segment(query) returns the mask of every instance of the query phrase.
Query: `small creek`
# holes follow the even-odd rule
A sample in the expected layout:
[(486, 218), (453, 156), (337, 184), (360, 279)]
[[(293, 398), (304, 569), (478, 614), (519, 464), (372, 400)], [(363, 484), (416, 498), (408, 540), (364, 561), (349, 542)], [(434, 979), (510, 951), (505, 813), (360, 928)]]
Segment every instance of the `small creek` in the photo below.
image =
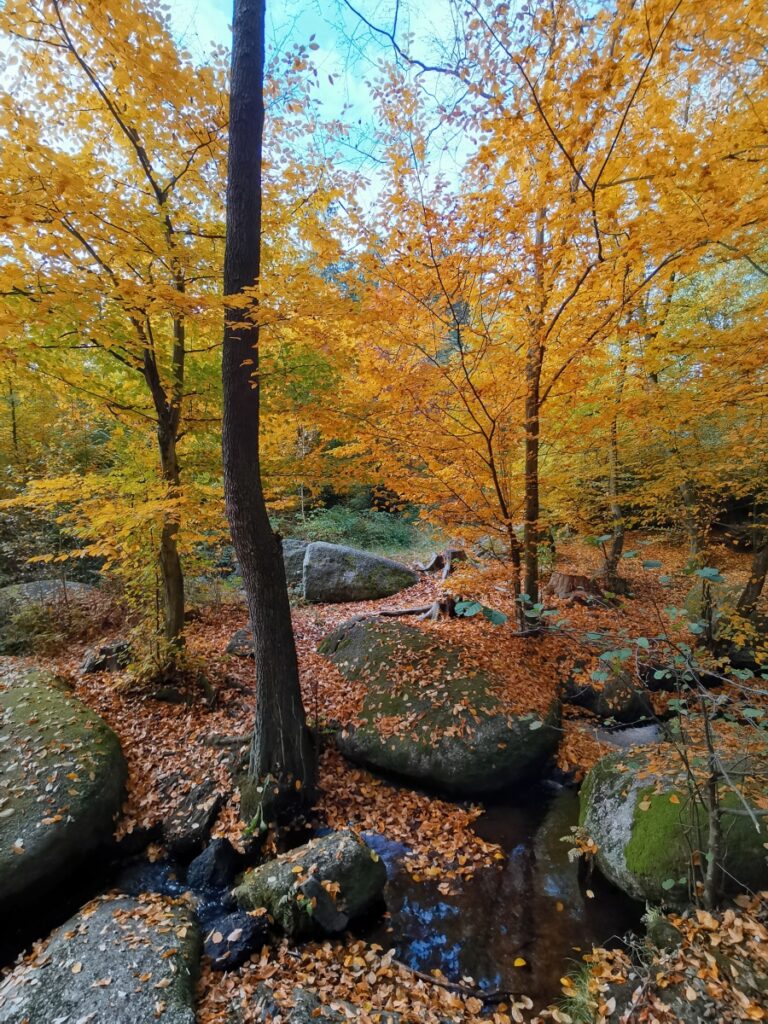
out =
[[(385, 893), (388, 918), (365, 929), (365, 937), (386, 947), (395, 946), (397, 958), (413, 969), (426, 973), (439, 969), (450, 982), (469, 976), (479, 988), (528, 994), (540, 1007), (560, 996), (560, 977), (594, 945), (615, 945), (628, 930), (638, 928), (643, 907), (617, 890), (596, 873), (588, 880), (579, 864), (568, 859), (570, 843), (560, 841), (578, 821), (578, 793), (548, 784), (535, 784), (523, 798), (489, 803), (474, 828), (483, 839), (501, 846), (507, 858), (497, 866), (478, 870), (471, 879), (454, 881), (450, 896), (439, 892), (440, 879), (415, 882), (403, 865), (405, 848), (376, 835), (365, 835), (386, 862), (389, 877)], [(522, 958), (526, 965), (514, 966)]]

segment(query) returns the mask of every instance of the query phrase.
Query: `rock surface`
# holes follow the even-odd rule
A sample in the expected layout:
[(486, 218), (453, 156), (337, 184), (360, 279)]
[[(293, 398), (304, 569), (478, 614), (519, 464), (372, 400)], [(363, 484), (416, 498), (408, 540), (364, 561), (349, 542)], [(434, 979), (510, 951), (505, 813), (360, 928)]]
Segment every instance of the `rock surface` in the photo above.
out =
[(47, 684), (51, 679), (43, 672), (30, 672), (17, 676), (5, 674), (0, 681), (0, 766), (3, 784), (0, 790), (0, 919), (12, 906), (43, 898), (47, 892), (62, 884), (71, 873), (112, 843), (114, 822), (122, 803), (128, 769), (117, 737), (96, 714), (75, 698)]
[(226, 653), (235, 657), (248, 658), (254, 658), (254, 644), (253, 635), (250, 629), (246, 628), (240, 628), (234, 633), (227, 644)]
[(341, 830), (311, 841), (307, 844), (247, 872), (234, 892), (235, 899), (243, 910), (250, 911), (265, 907), (282, 930), (292, 937), (306, 936), (318, 930), (330, 934), (343, 931), (349, 922), (373, 905), (381, 896), (386, 880), (386, 870), (380, 858), (352, 830)]
[(99, 672), (111, 672), (118, 671), (128, 666), (131, 658), (131, 650), (129, 644), (125, 641), (118, 641), (86, 652), (80, 671), (84, 674)]
[(635, 682), (627, 673), (620, 673), (600, 684), (593, 683), (589, 680), (581, 677), (568, 679), (563, 696), (563, 702), (585, 709), (604, 720), (613, 720), (620, 723), (634, 723), (654, 716), (653, 707), (641, 681)]
[[(163, 839), (170, 855), (180, 860), (188, 860), (199, 853), (207, 842), (212, 828), (223, 802), (223, 796), (216, 788), (215, 780), (209, 778), (194, 786), (182, 796), (171, 813), (163, 822)], [(171, 776), (165, 788), (169, 790), (179, 782), (178, 776)]]
[(43, 579), (30, 582), (13, 584), (0, 589), (0, 626), (25, 606), (31, 604), (49, 604), (53, 605), (71, 598), (81, 598), (95, 592), (96, 588), (88, 584), (73, 582), (63, 582), (58, 579)]
[(303, 594), (306, 601), (314, 603), (334, 603), (373, 600), (392, 595), (417, 583), (419, 578), (417, 573), (395, 561), (353, 548), (316, 541), (307, 547), (303, 562)]
[[(699, 849), (702, 863), (706, 852), (708, 816), (704, 807), (690, 799), (682, 760), (669, 743), (656, 750), (636, 747), (601, 759), (588, 774), (580, 793), (580, 823), (598, 846), (596, 861), (604, 876), (631, 896), (654, 903), (682, 904), (688, 902), (692, 852)], [(728, 874), (722, 881), (726, 889), (732, 891), (742, 886), (757, 891), (768, 887), (768, 863), (765, 850), (766, 832), (758, 833), (747, 815), (724, 815), (723, 863)], [(741, 808), (739, 796), (727, 789), (721, 795), (721, 807)], [(749, 788), (749, 778), (737, 775), (741, 784)], [(762, 762), (762, 773), (768, 765), (768, 758)]]
[[(293, 1006), (286, 1008), (277, 1003), (270, 988), (262, 984), (257, 987), (252, 1008), (256, 1015), (254, 1019), (261, 1024), (266, 1024), (278, 1018), (288, 1024), (345, 1024), (357, 1021), (375, 1021), (375, 1024), (399, 1024), (402, 1019), (400, 1013), (387, 1011), (365, 1011), (360, 1007), (343, 1000), (333, 1000), (331, 1004), (322, 1003), (318, 995), (310, 990), (298, 987), (293, 990), (292, 997)], [(232, 1024), (244, 1024), (244, 1018), (235, 1012), (232, 1017)]]
[(88, 905), (53, 934), (46, 947), (31, 963), (18, 966), (0, 987), (0, 1024), (75, 1024), (80, 1021), (90, 1024), (195, 1024), (194, 997), (200, 950), (200, 935), (189, 906), (160, 897), (108, 897)]
[(241, 910), (235, 910), (234, 912), (206, 921), (207, 932), (205, 936), (204, 951), (211, 961), (211, 966), (216, 970), (229, 970), (238, 967), (248, 959), (252, 952), (259, 951), (268, 940), (268, 925), (266, 917), (255, 917)]
[(193, 860), (187, 869), (187, 884), (193, 889), (224, 888), (229, 886), (234, 879), (241, 862), (241, 856), (235, 849), (227, 838), (218, 838), (211, 841), (204, 851)]
[(284, 538), (282, 542), (282, 551), (287, 583), (289, 587), (301, 587), (303, 582), (303, 566), (306, 552), (310, 542), (292, 538)]
[(345, 623), (323, 640), (319, 649), (335, 663), (347, 678), (363, 682), (367, 693), (356, 723), (343, 727), (335, 739), (341, 752), (353, 761), (461, 796), (487, 793), (504, 789), (535, 773), (558, 748), (559, 702), (553, 701), (543, 721), (535, 715), (519, 716), (506, 712), (502, 696), (503, 682), (477, 669), (459, 646), (443, 641), (427, 631), (394, 620), (358, 619)]

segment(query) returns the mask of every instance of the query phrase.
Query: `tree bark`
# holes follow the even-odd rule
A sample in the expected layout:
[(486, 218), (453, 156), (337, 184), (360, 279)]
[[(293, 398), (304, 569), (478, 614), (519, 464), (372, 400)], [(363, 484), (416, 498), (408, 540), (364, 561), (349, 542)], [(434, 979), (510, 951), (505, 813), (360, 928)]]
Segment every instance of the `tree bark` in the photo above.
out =
[(540, 397), (540, 384), (543, 354), (538, 338), (531, 341), (528, 350), (526, 369), (525, 429), (525, 509), (523, 546), (524, 550), (524, 590), (530, 604), (537, 604), (539, 594), (538, 571), (539, 518), (540, 509), (539, 490)]
[[(184, 579), (178, 545), (179, 522), (176, 516), (166, 514), (161, 529), (159, 556), (163, 591), (164, 628), (166, 641), (180, 645), (184, 626), (185, 598)], [(176, 496), (180, 483), (180, 474), (176, 446), (176, 429), (161, 417), (158, 427), (158, 438), (163, 479), (168, 484), (170, 496)]]
[(739, 599), (737, 606), (737, 611), (739, 615), (749, 618), (755, 611), (763, 590), (768, 572), (768, 529), (755, 531), (750, 577)]
[[(259, 441), (258, 323), (245, 310), (227, 304), (223, 348), (223, 453), (225, 502), (234, 545), (242, 572), (254, 638), (256, 681), (256, 712), (247, 783), (241, 788), (241, 806), (244, 817), (264, 823), (290, 820), (313, 792), (315, 776), (314, 751), (306, 726), (281, 546), (269, 523), (260, 476)], [(225, 296), (234, 296), (255, 285), (259, 279), (261, 242), (264, 39), (265, 0), (235, 0), (231, 76), (229, 153), (224, 284)]]

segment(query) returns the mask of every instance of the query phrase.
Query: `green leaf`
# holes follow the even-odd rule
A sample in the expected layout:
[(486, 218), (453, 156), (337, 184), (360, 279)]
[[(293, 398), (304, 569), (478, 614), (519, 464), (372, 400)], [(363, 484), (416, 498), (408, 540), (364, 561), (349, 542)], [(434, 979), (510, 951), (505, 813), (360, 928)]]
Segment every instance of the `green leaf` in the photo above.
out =
[(627, 559), (631, 559), (637, 557), (639, 551), (635, 550), (631, 550), (623, 553), (621, 558)]
[(646, 650), (650, 649), (650, 643), (647, 637), (638, 637), (635, 641), (636, 646)]
[(642, 567), (645, 569), (654, 569), (662, 567), (662, 562), (657, 560), (647, 560), (642, 562)]
[(622, 662), (627, 660), (632, 656), (633, 652), (631, 648), (624, 648), (605, 652), (599, 656), (599, 660), (607, 661), (609, 662), (618, 661)]
[(533, 731), (538, 729), (542, 727), (544, 723), (540, 720), (532, 720), (529, 725), (529, 730)]
[(472, 617), (482, 612), (483, 607), (478, 601), (459, 601), (456, 604), (454, 609), (457, 615), (463, 617)]
[(482, 606), (482, 615), (494, 625), (502, 625), (508, 620), (508, 616), (501, 611), (484, 606)]
[(662, 888), (666, 891), (668, 891), (675, 887), (676, 882), (674, 879), (666, 878), (668, 879), (663, 880), (661, 884)]
[(704, 567), (695, 570), (695, 574), (705, 580), (715, 582), (725, 582), (725, 578), (720, 573), (718, 569), (714, 567)]
[(763, 717), (764, 713), (762, 709), (755, 708), (751, 707), (744, 707), (742, 711), (743, 716), (752, 719), (760, 718)]

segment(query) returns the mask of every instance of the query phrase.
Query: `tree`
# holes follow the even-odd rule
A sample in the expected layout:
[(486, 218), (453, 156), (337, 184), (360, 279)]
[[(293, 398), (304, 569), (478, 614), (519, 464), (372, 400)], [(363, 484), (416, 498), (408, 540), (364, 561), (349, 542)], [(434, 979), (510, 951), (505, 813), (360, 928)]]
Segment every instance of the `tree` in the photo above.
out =
[(181, 440), (194, 418), (211, 416), (203, 389), (191, 385), (190, 372), (206, 349), (205, 330), (219, 313), (216, 277), (207, 270), (215, 260), (217, 203), (216, 173), (226, 121), (223, 73), (214, 67), (197, 67), (176, 47), (162, 7), (153, 0), (113, 3), (36, 0), (5, 3), (0, 11), (0, 30), (11, 39), (13, 56), (2, 94), (2, 175), (7, 186), (0, 210), (2, 338), (18, 359), (24, 354), (47, 381), (74, 389), (133, 430), (152, 428), (161, 485), (152, 496), (158, 527), (154, 547), (160, 568), (165, 638), (174, 652), (184, 626), (184, 584), (179, 543), (183, 502)]
[(264, 822), (291, 819), (298, 806), (311, 798), (315, 776), (314, 752), (305, 720), (280, 538), (271, 530), (262, 488), (259, 445), (260, 411), (258, 289), (261, 264), (262, 226), (262, 155), (264, 120), (265, 0), (235, 0), (232, 56), (224, 282), (226, 307), (222, 366), (223, 388), (223, 417), (222, 440), (226, 510), (242, 571), (254, 640), (257, 693), (255, 726), (251, 745), (248, 782), (241, 791), (243, 816)]

